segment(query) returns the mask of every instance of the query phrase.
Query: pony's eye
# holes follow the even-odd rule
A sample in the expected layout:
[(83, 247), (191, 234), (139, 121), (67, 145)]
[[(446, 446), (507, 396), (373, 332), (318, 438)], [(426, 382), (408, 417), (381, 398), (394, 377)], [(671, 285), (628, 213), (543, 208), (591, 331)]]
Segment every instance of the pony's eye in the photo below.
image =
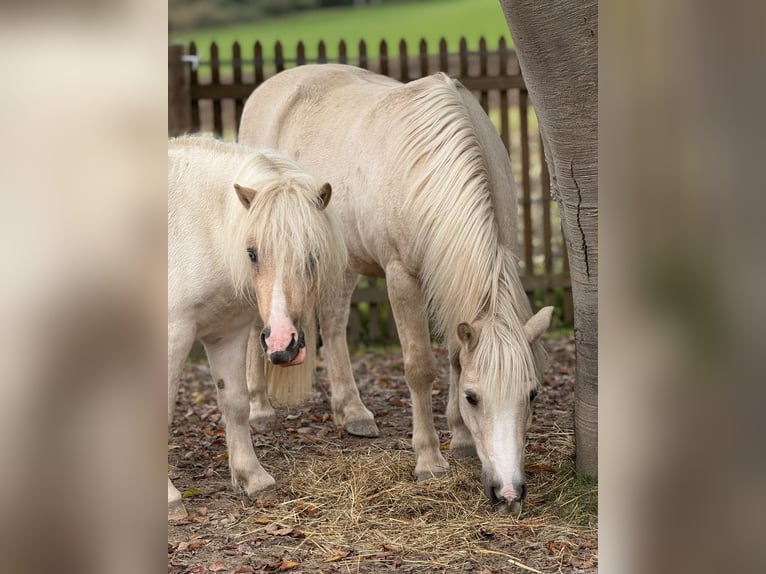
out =
[(530, 391), (529, 395), (529, 399), (530, 403), (538, 396), (538, 390), (536, 389), (534, 389)]
[(258, 263), (258, 257), (257, 253), (255, 249), (251, 247), (248, 247), (247, 250), (248, 255), (251, 261), (256, 264)]
[(479, 398), (478, 397), (474, 391), (468, 390), (469, 391), (465, 391), (465, 397), (468, 403), (472, 406), (477, 406), (479, 402)]

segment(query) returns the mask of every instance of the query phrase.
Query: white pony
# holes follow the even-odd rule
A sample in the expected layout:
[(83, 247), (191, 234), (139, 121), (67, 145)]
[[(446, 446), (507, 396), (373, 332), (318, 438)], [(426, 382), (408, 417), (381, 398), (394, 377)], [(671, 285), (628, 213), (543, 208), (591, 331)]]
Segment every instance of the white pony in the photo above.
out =
[[(226, 434), (233, 485), (241, 484), (249, 496), (257, 497), (276, 483), (261, 466), (254, 452), (248, 423), (249, 405), (246, 378), (246, 353), (251, 326), (256, 336), (248, 357), (252, 375), (261, 389), (268, 383), (273, 396), (284, 402), (299, 402), (311, 387), (315, 350), (315, 304), (322, 293), (335, 291), (346, 264), (346, 253), (338, 223), (327, 208), (332, 192), (329, 184), (321, 185), (292, 160), (278, 153), (200, 137), (184, 137), (168, 141), (168, 426), (172, 421), (180, 374), (195, 338), (201, 340), (206, 350), (226, 425)], [(174, 519), (186, 515), (180, 494), (168, 478), (168, 516)], [(290, 366), (283, 370), (269, 365)]]
[[(352, 434), (375, 436), (378, 431), (370, 411), (363, 406), (353, 380), (345, 337), (350, 298), (359, 274), (385, 276), (404, 356), (405, 375), (412, 396), (415, 473), (419, 480), (440, 475), (447, 470), (433, 422), (431, 396), (435, 367), (430, 345), (429, 321), (446, 340), (452, 364), (448, 416), (455, 455), (478, 453), (483, 467), (482, 480), (487, 497), (505, 509), (518, 510), (527, 490), (524, 468), (525, 438), (540, 377), (541, 335), (550, 323), (552, 308), (548, 307), (533, 316), (517, 270), (516, 196), (509, 157), (491, 122), (468, 90), (442, 73), (405, 84), (352, 66), (328, 65), (301, 66), (278, 74), (257, 88), (246, 103), (238, 136), (242, 142), (274, 147), (296, 159), (315, 176), (334, 182), (333, 210), (339, 215), (350, 260), (342, 290), (322, 300), (317, 310), (331, 383), (334, 420)], [(254, 396), (250, 409), (256, 413), (269, 412), (260, 395)]]

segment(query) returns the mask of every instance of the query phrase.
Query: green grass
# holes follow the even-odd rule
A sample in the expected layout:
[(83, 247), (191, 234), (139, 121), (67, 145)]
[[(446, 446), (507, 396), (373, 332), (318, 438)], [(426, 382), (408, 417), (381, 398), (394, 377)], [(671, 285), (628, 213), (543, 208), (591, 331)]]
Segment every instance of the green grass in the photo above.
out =
[(339, 8), (297, 13), (278, 18), (186, 32), (170, 33), (170, 43), (187, 43), (195, 40), (202, 60), (209, 59), (209, 44), (214, 41), (218, 43), (222, 59), (229, 59), (233, 42), (239, 41), (243, 48), (243, 56), (252, 57), (252, 47), (257, 39), (263, 46), (265, 59), (273, 58), (273, 47), (278, 40), (283, 44), (285, 58), (295, 58), (297, 42), (303, 41), (306, 47), (306, 54), (309, 59), (316, 58), (318, 41), (325, 40), (328, 58), (337, 58), (339, 40), (346, 40), (349, 58), (357, 58), (359, 40), (366, 40), (368, 57), (378, 56), (380, 40), (385, 39), (389, 46), (389, 55), (398, 54), (398, 43), (402, 38), (407, 42), (409, 55), (416, 54), (421, 37), (427, 41), (430, 53), (438, 53), (438, 40), (446, 37), (448, 51), (457, 52), (460, 37), (466, 37), (469, 51), (478, 49), (479, 38), (483, 36), (487, 39), (489, 49), (495, 49), (500, 37), (505, 37), (510, 48), (510, 35), (498, 0), (420, 0), (414, 1), (386, 3), (376, 6)]
[(567, 461), (557, 470), (555, 480), (550, 490), (546, 495), (547, 502), (557, 515), (572, 524), (583, 526), (589, 526), (598, 522), (598, 483), (596, 479), (576, 475), (574, 461)]

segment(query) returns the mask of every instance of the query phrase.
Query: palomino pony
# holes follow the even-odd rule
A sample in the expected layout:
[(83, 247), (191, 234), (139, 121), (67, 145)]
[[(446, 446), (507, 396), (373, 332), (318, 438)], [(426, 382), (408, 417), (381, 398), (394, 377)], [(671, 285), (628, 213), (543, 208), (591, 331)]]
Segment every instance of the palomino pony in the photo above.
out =
[[(195, 338), (201, 340), (206, 350), (226, 425), (226, 435), (233, 485), (242, 485), (249, 496), (257, 497), (276, 483), (261, 466), (254, 452), (248, 423), (249, 405), (246, 377), (246, 352), (251, 326), (258, 332), (259, 347), (251, 350), (251, 370), (260, 387), (276, 378), (276, 386), (270, 384), (270, 391), (282, 402), (299, 402), (311, 387), (315, 350), (315, 305), (322, 292), (335, 290), (346, 266), (346, 254), (338, 222), (326, 208), (332, 195), (329, 184), (321, 185), (292, 160), (274, 151), (255, 149), (202, 137), (184, 137), (168, 141), (168, 425), (171, 424), (181, 371)], [(185, 516), (180, 494), (168, 478), (168, 516), (174, 518)], [(263, 364), (290, 366), (290, 368), (267, 367)]]
[[(385, 278), (404, 356), (405, 376), (412, 396), (415, 475), (420, 480), (441, 475), (449, 468), (440, 451), (432, 416), (431, 390), (436, 371), (429, 336), (429, 316), (437, 333), (445, 338), (451, 359), (448, 420), (452, 434), (451, 451), (462, 456), (478, 453), (482, 463), (482, 482), (487, 496), (504, 510), (519, 510), (526, 491), (524, 464), (525, 440), (541, 372), (542, 347), (538, 339), (550, 324), (552, 308), (545, 308), (533, 316), (519, 277), (514, 252), (517, 248), (516, 196), (509, 157), (491, 122), (468, 90), (442, 73), (405, 84), (355, 67), (329, 64), (299, 67), (280, 73), (255, 90), (244, 107), (239, 138), (246, 143), (271, 146), (299, 160), (313, 175), (334, 183), (333, 211), (340, 217), (349, 258), (343, 289), (320, 301), (318, 315), (331, 384), (334, 420), (352, 434), (374, 436), (378, 431), (370, 411), (364, 407), (354, 384), (345, 336), (350, 298), (359, 274)], [(252, 412), (268, 410), (257, 398), (253, 397)]]

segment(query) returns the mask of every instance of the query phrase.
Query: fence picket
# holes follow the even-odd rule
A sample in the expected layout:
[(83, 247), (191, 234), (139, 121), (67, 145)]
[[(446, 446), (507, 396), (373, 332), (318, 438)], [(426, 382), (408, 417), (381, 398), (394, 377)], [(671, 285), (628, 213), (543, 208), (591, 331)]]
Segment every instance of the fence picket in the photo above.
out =
[(264, 81), (264, 66), (262, 44), (257, 40), (254, 45), (253, 56), (254, 54), (254, 76), (255, 84), (258, 85)]
[(317, 63), (327, 63), (326, 46), (324, 41), (320, 40), (318, 44), (318, 52)]
[[(212, 42), (210, 46), (211, 68), (211, 85), (220, 85), (220, 62), (218, 46), (216, 42)], [(223, 135), (222, 103), (220, 99), (215, 99), (213, 102), (213, 112), (214, 134), (219, 137)]]
[(367, 53), (367, 48), (366, 43), (363, 39), (359, 43), (359, 61), (358, 66), (361, 68), (366, 69), (368, 68)]
[(380, 41), (380, 57), (379, 55), (380, 63), (380, 73), (383, 75), (389, 75), (388, 70), (388, 55), (387, 44), (385, 40)]
[[(485, 38), (482, 36), (479, 42), (479, 74), (482, 78), (488, 76), (487, 67), (487, 47)], [(489, 97), (487, 89), (480, 92), (480, 103), (485, 112), (489, 114)]]
[(449, 70), (449, 63), (448, 58), (447, 43), (445, 38), (441, 38), (439, 45), (439, 70), (448, 74)]
[(345, 40), (340, 40), (338, 49), (339, 53), (338, 59), (339, 63), (346, 64), (347, 62), (347, 48)]
[(305, 46), (303, 42), (299, 41), (297, 45), (296, 52), (296, 63), (298, 66), (305, 65), (306, 63)]
[(524, 253), (525, 268), (525, 272), (529, 274), (534, 274), (533, 261), (533, 242), (531, 208), (532, 208), (529, 172), (530, 163), (529, 150), (528, 117), (527, 92), (525, 90), (520, 92), (519, 97), (519, 111), (521, 140), (522, 182), (524, 243), (525, 255)]
[[(241, 47), (238, 41), (233, 43), (232, 50), (233, 76), (233, 83), (237, 85), (242, 85), (242, 66)], [(235, 98), (235, 125), (238, 130), (244, 105), (244, 98)]]
[(399, 44), (400, 60), (400, 80), (405, 83), (409, 81), (409, 65), (407, 51), (407, 47), (406, 43), (404, 39), (402, 39)]
[[(199, 132), (201, 126), (199, 104), (199, 100), (192, 97), (191, 100), (191, 132)], [(198, 84), (198, 71), (196, 67), (192, 66), (190, 73), (190, 85), (192, 88)], [(191, 42), (189, 46), (189, 54), (196, 57), (198, 54), (196, 43)]]
[(429, 59), (426, 40), (422, 38), (419, 43), (420, 65), (420, 75), (423, 77), (429, 75)]

